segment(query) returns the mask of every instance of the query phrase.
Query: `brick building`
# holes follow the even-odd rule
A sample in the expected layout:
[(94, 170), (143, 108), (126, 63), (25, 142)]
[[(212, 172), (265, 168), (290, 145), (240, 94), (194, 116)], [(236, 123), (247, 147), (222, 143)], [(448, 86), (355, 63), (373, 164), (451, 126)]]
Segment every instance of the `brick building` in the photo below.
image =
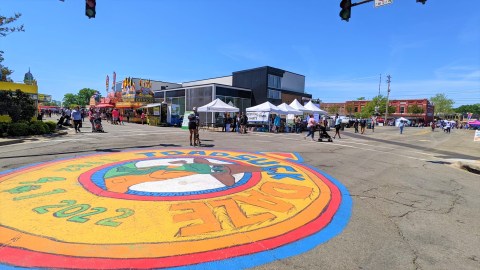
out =
[[(388, 119), (403, 117), (408, 119), (416, 123), (421, 122), (428, 123), (433, 120), (434, 112), (434, 105), (427, 99), (403, 99), (399, 100), (389, 100), (389, 106), (395, 107), (395, 112), (388, 115)], [(332, 114), (338, 113), (341, 115), (355, 115), (355, 113), (360, 113), (370, 100), (355, 100), (353, 101), (347, 101), (344, 103), (322, 103), (321, 108)], [(385, 112), (379, 112), (384, 117)]]

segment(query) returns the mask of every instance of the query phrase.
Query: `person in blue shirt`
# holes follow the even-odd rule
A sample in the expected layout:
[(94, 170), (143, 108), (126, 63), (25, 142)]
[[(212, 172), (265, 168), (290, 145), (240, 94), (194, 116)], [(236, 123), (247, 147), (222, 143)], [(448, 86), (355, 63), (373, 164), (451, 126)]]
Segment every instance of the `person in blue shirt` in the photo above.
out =
[(78, 105), (73, 111), (72, 109), (71, 116), (73, 120), (75, 131), (76, 133), (81, 132), (80, 129), (81, 124), (82, 120), (82, 114), (79, 107)]
[(333, 138), (335, 139), (338, 134), (339, 139), (341, 138), (340, 136), (341, 120), (339, 117), (339, 116), (338, 112), (336, 115), (335, 126), (335, 134)]
[(279, 115), (277, 114), (275, 118), (274, 119), (275, 132), (278, 133), (280, 129), (281, 123), (281, 119)]

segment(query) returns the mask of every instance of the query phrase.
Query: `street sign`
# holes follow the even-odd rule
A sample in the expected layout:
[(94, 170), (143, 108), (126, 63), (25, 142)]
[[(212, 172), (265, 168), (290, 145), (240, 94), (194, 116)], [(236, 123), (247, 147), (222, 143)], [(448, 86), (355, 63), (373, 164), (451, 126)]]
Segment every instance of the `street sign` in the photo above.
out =
[(393, 0), (375, 0), (375, 7), (378, 7), (389, 4), (392, 4)]

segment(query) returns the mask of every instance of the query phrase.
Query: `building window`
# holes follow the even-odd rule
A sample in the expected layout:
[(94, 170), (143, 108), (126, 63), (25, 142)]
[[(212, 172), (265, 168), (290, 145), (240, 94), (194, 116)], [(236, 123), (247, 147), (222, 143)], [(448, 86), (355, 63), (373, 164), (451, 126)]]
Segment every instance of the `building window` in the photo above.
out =
[(272, 99), (281, 99), (281, 92), (277, 90), (269, 89), (268, 88), (268, 93), (267, 98)]
[(281, 89), (281, 77), (269, 74), (268, 75), (268, 87), (274, 88)]
[(400, 108), (400, 113), (405, 113), (405, 108), (406, 107), (402, 106)]

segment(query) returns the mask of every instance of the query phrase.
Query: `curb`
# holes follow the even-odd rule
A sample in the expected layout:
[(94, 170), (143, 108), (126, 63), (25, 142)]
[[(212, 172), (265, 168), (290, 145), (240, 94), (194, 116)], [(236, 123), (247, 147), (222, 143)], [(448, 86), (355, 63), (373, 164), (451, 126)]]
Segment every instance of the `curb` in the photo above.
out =
[(8, 145), (21, 143), (25, 141), (26, 139), (40, 137), (47, 138), (51, 138), (66, 135), (68, 135), (68, 132), (64, 130), (49, 134), (48, 134), (36, 136), (22, 136), (18, 138), (3, 138), (5, 139), (0, 138), (0, 146), (3, 146)]

